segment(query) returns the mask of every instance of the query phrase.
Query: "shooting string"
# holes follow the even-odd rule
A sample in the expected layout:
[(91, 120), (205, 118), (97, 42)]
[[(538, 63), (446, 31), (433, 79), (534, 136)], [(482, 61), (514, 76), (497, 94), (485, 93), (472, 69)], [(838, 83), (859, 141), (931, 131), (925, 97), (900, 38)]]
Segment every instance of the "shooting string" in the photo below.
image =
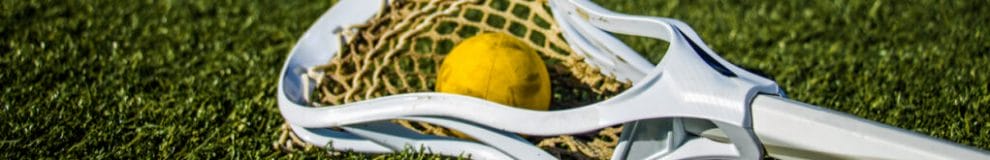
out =
[[(545, 1), (471, 0), (456, 1), (444, 0), (394, 0), (378, 14), (365, 23), (338, 29), (345, 42), (341, 51), (326, 64), (309, 69), (308, 73), (300, 76), (315, 80), (315, 90), (308, 99), (317, 106), (344, 104), (383, 96), (416, 92), (432, 92), (435, 84), (436, 73), (445, 55), (460, 41), (480, 33), (499, 32), (515, 36), (534, 48), (546, 63), (551, 79), (552, 94), (551, 111), (582, 106), (603, 100), (629, 87), (630, 83), (617, 80), (610, 76), (601, 74), (599, 69), (584, 62), (584, 57), (571, 51), (553, 20)], [(530, 141), (558, 157), (584, 159), (609, 159), (617, 141), (622, 126), (613, 126), (592, 133), (551, 137), (526, 137)], [(276, 149), (289, 150), (313, 147), (298, 140), (286, 123), (281, 129), (279, 139), (274, 145)], [(452, 135), (451, 130), (427, 123), (399, 120), (394, 122), (421, 133), (442, 136)]]

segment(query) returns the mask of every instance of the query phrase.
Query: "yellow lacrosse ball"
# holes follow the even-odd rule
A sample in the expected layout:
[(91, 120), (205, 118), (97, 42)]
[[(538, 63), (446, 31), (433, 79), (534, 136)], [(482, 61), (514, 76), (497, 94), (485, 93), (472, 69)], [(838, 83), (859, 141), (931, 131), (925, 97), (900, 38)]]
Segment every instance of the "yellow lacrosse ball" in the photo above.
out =
[(484, 33), (469, 38), (456, 45), (444, 59), (440, 68), (436, 88), (438, 92), (459, 94), (481, 98), (506, 105), (534, 110), (548, 110), (551, 98), (550, 82), (548, 72), (543, 61), (536, 52), (524, 42), (510, 35), (498, 33)]

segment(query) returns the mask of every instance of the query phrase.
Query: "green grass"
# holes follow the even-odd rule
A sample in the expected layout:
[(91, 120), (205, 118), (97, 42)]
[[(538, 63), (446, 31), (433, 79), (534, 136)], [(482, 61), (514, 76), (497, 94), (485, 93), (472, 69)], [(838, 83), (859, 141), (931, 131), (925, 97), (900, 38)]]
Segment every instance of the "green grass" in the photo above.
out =
[[(374, 158), (374, 155), (348, 154), (330, 157), (320, 151), (286, 153), (274, 150), (272, 144), (282, 120), (276, 107), (275, 92), (278, 72), (290, 48), (310, 24), (333, 4), (325, 0), (289, 1), (194, 1), (176, 0), (154, 1), (121, 1), (99, 0), (59, 1), (48, 0), (30, 1), (0, 1), (0, 112), (0, 159), (71, 158), (253, 158)], [(990, 149), (990, 75), (990, 44), (987, 39), (990, 4), (985, 1), (802, 1), (732, 2), (708, 0), (702, 1), (643, 1), (635, 2), (613, 2), (602, 6), (627, 13), (671, 17), (682, 20), (693, 26), (710, 46), (731, 62), (773, 75), (792, 98), (933, 136), (984, 149)], [(639, 38), (623, 38), (642, 53), (661, 53), (663, 43)], [(404, 152), (385, 156), (393, 159), (434, 158), (427, 155)]]

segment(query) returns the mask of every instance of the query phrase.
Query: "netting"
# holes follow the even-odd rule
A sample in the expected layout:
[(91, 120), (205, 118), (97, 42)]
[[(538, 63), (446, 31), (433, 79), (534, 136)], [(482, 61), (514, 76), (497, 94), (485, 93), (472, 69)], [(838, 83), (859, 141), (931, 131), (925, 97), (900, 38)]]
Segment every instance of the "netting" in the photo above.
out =
[[(445, 56), (459, 41), (480, 33), (497, 32), (513, 35), (525, 41), (542, 56), (550, 73), (552, 93), (551, 110), (564, 109), (585, 105), (605, 99), (630, 86), (629, 82), (618, 81), (612, 77), (600, 73), (598, 69), (584, 62), (584, 57), (571, 51), (554, 22), (545, 1), (470, 0), (466, 1), (432, 0), (397, 0), (390, 3), (383, 11), (364, 24), (348, 27), (341, 30), (347, 39), (342, 51), (326, 64), (311, 68), (309, 74), (302, 75), (317, 81), (316, 90), (309, 99), (317, 105), (337, 105), (389, 95), (416, 92), (431, 92), (435, 84), (436, 72)], [(617, 142), (621, 126), (615, 126), (593, 133), (552, 137), (527, 137), (531, 142), (559, 157), (607, 159), (611, 156), (612, 150)], [(398, 120), (394, 122), (425, 134), (446, 136), (452, 134), (451, 130), (425, 123)], [(275, 148), (286, 149), (308, 147), (290, 132), (288, 127), (282, 127), (282, 132)]]

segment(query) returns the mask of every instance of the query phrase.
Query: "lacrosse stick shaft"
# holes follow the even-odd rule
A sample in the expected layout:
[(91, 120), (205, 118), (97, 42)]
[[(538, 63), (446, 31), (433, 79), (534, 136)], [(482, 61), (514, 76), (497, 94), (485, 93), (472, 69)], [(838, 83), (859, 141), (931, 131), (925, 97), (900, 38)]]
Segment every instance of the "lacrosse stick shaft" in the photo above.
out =
[(783, 158), (788, 157), (815, 157), (843, 159), (990, 159), (990, 154), (973, 148), (872, 121), (860, 118), (844, 113), (823, 108), (787, 99), (783, 97), (760, 95), (752, 102), (753, 128), (771, 156)]

